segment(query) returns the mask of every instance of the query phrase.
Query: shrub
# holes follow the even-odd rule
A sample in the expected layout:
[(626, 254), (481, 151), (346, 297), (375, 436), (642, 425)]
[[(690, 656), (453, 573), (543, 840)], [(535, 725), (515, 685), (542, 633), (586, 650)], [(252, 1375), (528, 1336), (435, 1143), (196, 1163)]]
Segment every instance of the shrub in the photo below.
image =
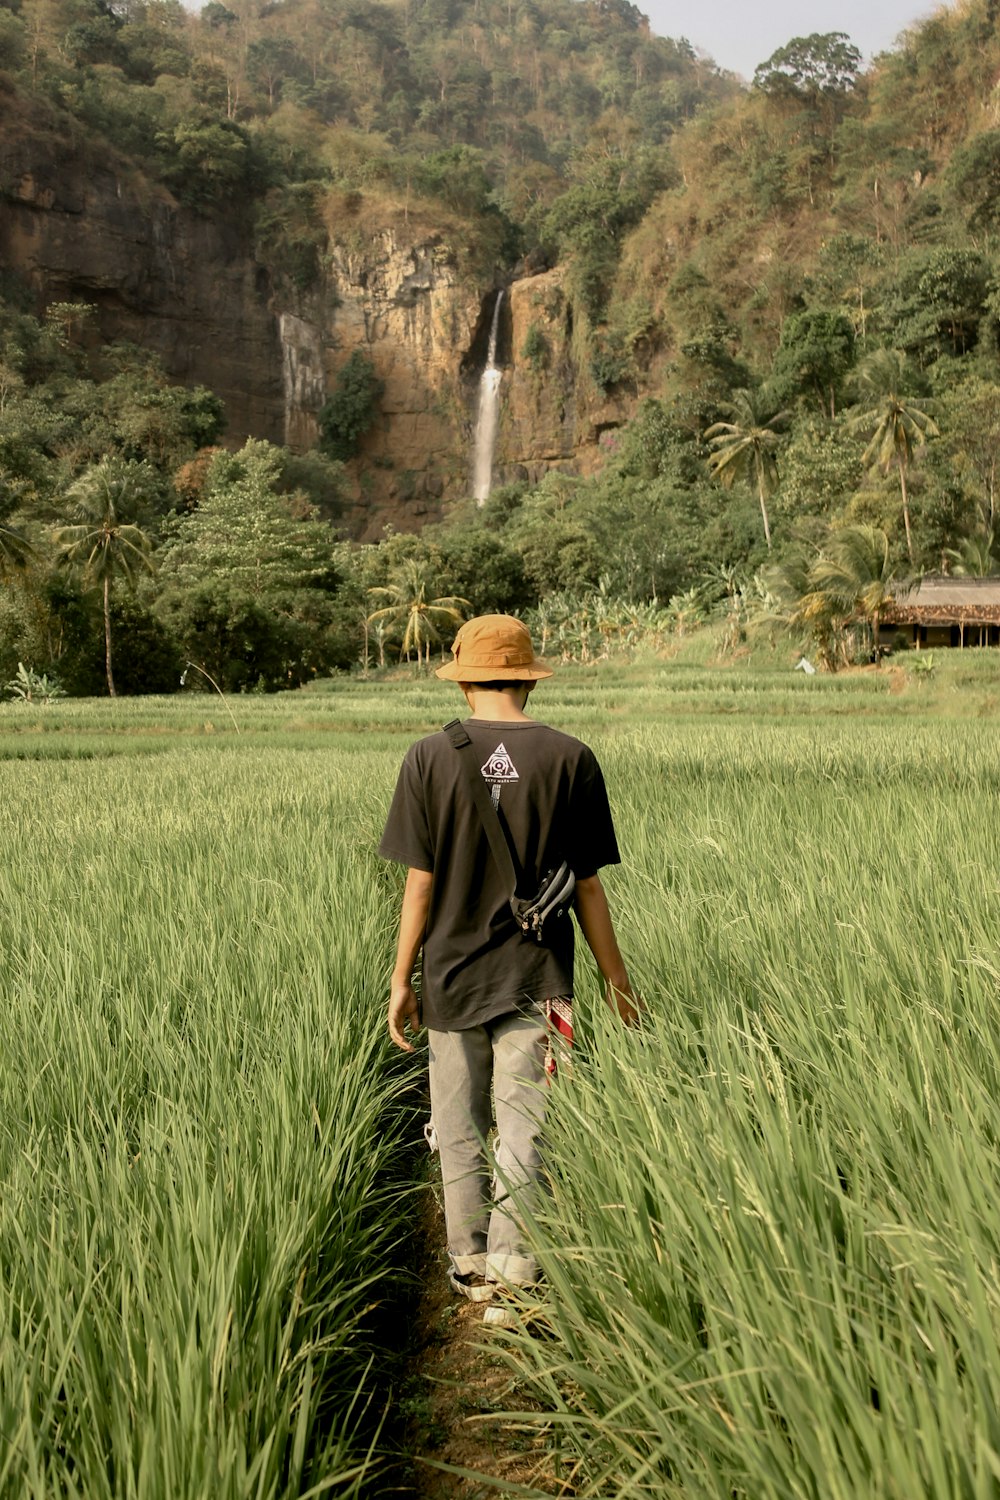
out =
[(344, 462), (354, 456), (362, 438), (374, 422), (384, 387), (369, 356), (360, 350), (355, 350), (339, 373), (334, 390), (325, 402), (318, 415), (322, 450), (333, 458)]

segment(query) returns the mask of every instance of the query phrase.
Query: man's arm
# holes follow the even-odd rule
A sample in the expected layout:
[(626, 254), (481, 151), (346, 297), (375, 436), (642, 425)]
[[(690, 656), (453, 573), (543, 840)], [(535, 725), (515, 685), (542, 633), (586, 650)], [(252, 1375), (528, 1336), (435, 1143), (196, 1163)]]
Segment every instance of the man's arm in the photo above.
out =
[(639, 1011), (618, 945), (605, 892), (599, 874), (577, 880), (575, 890), (575, 909), (581, 929), (606, 984), (606, 997), (608, 1002), (626, 1025), (633, 1025), (638, 1019)]
[(412, 983), (413, 972), (424, 938), (429, 910), (433, 877), (431, 873), (411, 867), (407, 873), (401, 912), (395, 964), (392, 975), (388, 1014), (388, 1026), (393, 1043), (411, 1053), (414, 1049), (404, 1034), (404, 1025), (408, 1023), (411, 1032), (416, 1032), (420, 1025), (419, 1005)]

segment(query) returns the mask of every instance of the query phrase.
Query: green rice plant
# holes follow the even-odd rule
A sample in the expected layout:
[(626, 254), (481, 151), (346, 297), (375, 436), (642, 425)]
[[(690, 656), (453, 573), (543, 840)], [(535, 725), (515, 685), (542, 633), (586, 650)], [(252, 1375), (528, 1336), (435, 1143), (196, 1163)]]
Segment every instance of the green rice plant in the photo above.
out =
[(995, 1204), (1000, 1128), (1000, 1051), (995, 1022), (1000, 983), (994, 916), (1000, 829), (984, 811), (995, 799), (998, 768), (986, 726), (945, 734), (934, 725), (902, 740), (881, 726), (855, 722), (829, 743), (760, 725), (749, 734), (639, 733), (607, 757), (628, 862), (612, 884), (624, 938), (650, 1010), (638, 1034), (613, 1027), (591, 993), (573, 1080), (553, 1093), (552, 1201), (535, 1229), (552, 1340), (511, 1339), (509, 1355), (558, 1432), (576, 1496), (800, 1497), (994, 1496), (1000, 1467), (1000, 1212)]
[(401, 1149), (407, 1075), (389, 1055), (379, 1018), (388, 955), (385, 916), (370, 898), (371, 856), (357, 829), (354, 779), (322, 755), (288, 767), (265, 751), (239, 757), (221, 748), (211, 760), (195, 751), (133, 761), (110, 782), (100, 763), (41, 764), (4, 776), (0, 833), (6, 847), (30, 829), (28, 856), (0, 866), (0, 1181), (0, 1495), (40, 1497), (358, 1495), (371, 1492), (382, 1399), (371, 1366), (383, 1353), (379, 1319), (407, 1225)]
[[(533, 1228), (546, 1275), (547, 1340), (509, 1339), (509, 1357), (543, 1408), (519, 1418), (543, 1426), (577, 1495), (857, 1499), (995, 1495), (1000, 1468), (996, 1174), (1000, 1128), (996, 932), (1000, 832), (992, 812), (1000, 782), (992, 718), (999, 658), (986, 651), (943, 656), (931, 682), (910, 693), (886, 671), (806, 681), (773, 656), (720, 671), (698, 656), (565, 668), (538, 692), (538, 716), (596, 743), (607, 777), (627, 863), (606, 875), (628, 959), (649, 1005), (647, 1024), (627, 1035), (608, 1023), (581, 961), (577, 1072), (553, 1092), (550, 1203)], [(385, 1322), (410, 1226), (411, 1065), (389, 1054), (381, 1019), (399, 877), (372, 855), (403, 747), (456, 711), (448, 688), (404, 675), (234, 704), (241, 735), (212, 695), (0, 709), (0, 1352), (0, 1497), (224, 1497), (376, 1494), (384, 1484)]]

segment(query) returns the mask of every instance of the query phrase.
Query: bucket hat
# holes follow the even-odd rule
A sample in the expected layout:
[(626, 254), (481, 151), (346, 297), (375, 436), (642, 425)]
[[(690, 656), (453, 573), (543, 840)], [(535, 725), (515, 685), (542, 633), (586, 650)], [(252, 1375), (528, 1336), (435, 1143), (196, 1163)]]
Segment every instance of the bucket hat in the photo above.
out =
[(523, 623), (512, 616), (496, 614), (480, 616), (468, 621), (460, 628), (453, 643), (454, 660), (437, 669), (435, 675), (442, 679), (459, 682), (532, 681), (550, 677), (553, 672), (536, 658), (529, 631)]

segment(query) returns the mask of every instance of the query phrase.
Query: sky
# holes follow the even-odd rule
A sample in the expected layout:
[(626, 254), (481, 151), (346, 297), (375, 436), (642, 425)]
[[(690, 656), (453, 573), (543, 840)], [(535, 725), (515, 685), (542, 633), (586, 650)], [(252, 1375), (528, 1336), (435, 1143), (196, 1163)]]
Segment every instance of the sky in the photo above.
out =
[(751, 80), (756, 66), (792, 38), (836, 31), (846, 32), (867, 61), (878, 52), (890, 48), (901, 31), (941, 7), (933, 0), (637, 0), (639, 9), (649, 17), (652, 29), (658, 35), (686, 38), (697, 50), (707, 52), (720, 66)]

